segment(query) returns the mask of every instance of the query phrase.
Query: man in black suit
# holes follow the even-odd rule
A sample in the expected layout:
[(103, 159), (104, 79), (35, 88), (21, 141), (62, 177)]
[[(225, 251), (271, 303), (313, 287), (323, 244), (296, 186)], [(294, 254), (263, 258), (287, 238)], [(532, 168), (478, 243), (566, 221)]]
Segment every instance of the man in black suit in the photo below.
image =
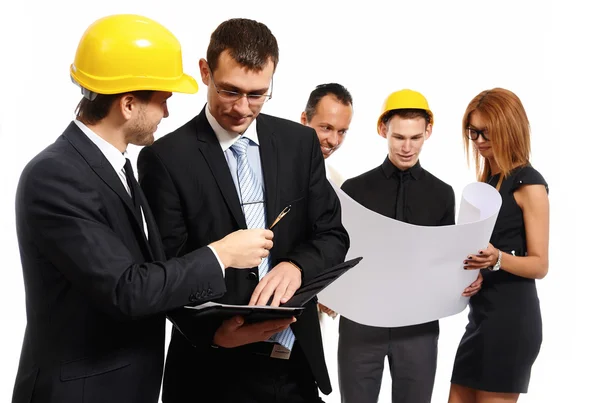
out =
[[(176, 38), (161, 25), (145, 17), (132, 15), (114, 15), (100, 19), (89, 27), (80, 42), (71, 71), (71, 78), (85, 94), (77, 108), (77, 117), (56, 141), (31, 160), (22, 172), (16, 195), (17, 232), (22, 262), (27, 304), (27, 325), (12, 399), (14, 403), (39, 402), (76, 403), (145, 403), (158, 401), (163, 367), (165, 311), (217, 298), (225, 294), (224, 267), (243, 268), (261, 261), (272, 246), (272, 232), (264, 230), (243, 231), (230, 235), (207, 246), (200, 245), (177, 258), (166, 260), (155, 221), (125, 153), (128, 144), (151, 145), (157, 125), (168, 113), (166, 103), (172, 92), (195, 93), (198, 87), (193, 77), (183, 74), (180, 45)], [(285, 320), (273, 332), (288, 325)]]
[[(259, 113), (264, 103), (271, 95), (273, 75), (278, 61), (278, 47), (276, 39), (264, 24), (249, 19), (231, 19), (220, 24), (211, 36), (206, 58), (199, 62), (202, 80), (208, 88), (208, 102), (199, 114), (183, 126), (142, 150), (138, 159), (140, 181), (159, 224), (167, 256), (175, 257), (242, 228), (269, 226), (287, 205), (290, 209), (274, 228), (274, 245), (269, 258), (247, 272), (226, 272), (227, 293), (218, 301), (223, 303), (266, 305), (271, 297), (273, 307), (286, 302), (304, 281), (308, 281), (324, 269), (342, 262), (349, 247), (348, 235), (341, 223), (340, 203), (325, 175), (324, 162), (315, 130), (290, 121)], [(287, 331), (268, 338), (238, 317), (228, 320), (205, 320), (198, 324), (201, 333), (190, 343), (177, 330), (173, 332), (166, 363), (163, 396), (164, 402), (188, 402), (195, 399), (213, 402), (320, 402), (317, 386), (326, 394), (332, 391), (325, 363), (315, 298)]]
[[(452, 187), (431, 174), (421, 166), (419, 158), (424, 142), (432, 135), (433, 115), (424, 96), (418, 92), (405, 89), (391, 94), (386, 100), (377, 124), (378, 133), (388, 141), (388, 155), (380, 166), (344, 182), (341, 189), (363, 206), (385, 216), (420, 226), (434, 226), (453, 225), (455, 221), (455, 197)], [(427, 403), (431, 400), (437, 363), (437, 347), (439, 332), (439, 321), (394, 328), (373, 327), (354, 322), (342, 316), (340, 320), (338, 352), (339, 379), (341, 399), (345, 403), (374, 403), (378, 401), (385, 358), (387, 355), (392, 379), (392, 403)], [(473, 295), (480, 287), (479, 279), (462, 293), (467, 296)]]

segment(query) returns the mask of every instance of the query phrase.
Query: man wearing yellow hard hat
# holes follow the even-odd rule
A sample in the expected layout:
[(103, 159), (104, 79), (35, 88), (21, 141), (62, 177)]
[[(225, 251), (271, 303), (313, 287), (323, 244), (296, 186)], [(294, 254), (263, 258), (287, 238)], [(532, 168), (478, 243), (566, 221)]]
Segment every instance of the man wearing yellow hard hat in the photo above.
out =
[(125, 153), (129, 144), (144, 145), (153, 143), (153, 135), (161, 119), (168, 116), (167, 101), (172, 92), (196, 93), (197, 82), (182, 71), (181, 47), (174, 35), (157, 22), (139, 15), (113, 15), (94, 21), (83, 34), (70, 69), (71, 79), (81, 88), (83, 95), (74, 119), (56, 141), (32, 159), (24, 169), (18, 185), (16, 219), (27, 303), (27, 325), (12, 399), (13, 403), (40, 402), (74, 403), (87, 402), (138, 403), (157, 402), (163, 373), (165, 313), (188, 304), (203, 302), (220, 297), (226, 291), (223, 267), (247, 267), (266, 255), (272, 244), (270, 231), (243, 231), (194, 250), (177, 259), (166, 260), (157, 226)]
[[(425, 96), (408, 88), (391, 93), (387, 98), (377, 122), (377, 133), (387, 141), (388, 154), (380, 166), (344, 182), (342, 190), (365, 207), (388, 217), (416, 225), (427, 226), (453, 225), (455, 221), (455, 197), (452, 187), (431, 174), (420, 165), (419, 158), (424, 142), (431, 136), (434, 117)], [(371, 327), (340, 317), (338, 359), (340, 392), (343, 403), (376, 403), (378, 399), (385, 359), (387, 355), (392, 379), (392, 403), (427, 403), (431, 400), (436, 370), (439, 329), (438, 321), (411, 326), (395, 328)]]

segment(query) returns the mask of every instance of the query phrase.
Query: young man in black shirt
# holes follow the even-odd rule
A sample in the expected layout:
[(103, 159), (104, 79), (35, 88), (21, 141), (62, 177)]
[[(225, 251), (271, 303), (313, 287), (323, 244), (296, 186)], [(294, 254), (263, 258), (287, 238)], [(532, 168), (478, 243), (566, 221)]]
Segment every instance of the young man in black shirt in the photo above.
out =
[[(406, 89), (389, 94), (377, 124), (378, 133), (388, 142), (388, 153), (382, 165), (345, 182), (341, 189), (364, 207), (391, 218), (421, 226), (455, 225), (455, 197), (452, 187), (425, 170), (419, 163), (419, 156), (424, 143), (432, 133), (433, 115), (424, 96), (417, 92)], [(392, 379), (392, 403), (427, 403), (431, 401), (437, 362), (437, 347), (439, 331), (438, 321), (397, 328), (386, 328), (363, 325), (341, 316), (340, 320), (338, 354), (340, 391), (343, 403), (375, 403), (378, 399), (385, 359), (387, 355)], [(475, 282), (465, 292), (464, 296), (476, 292), (480, 285)]]

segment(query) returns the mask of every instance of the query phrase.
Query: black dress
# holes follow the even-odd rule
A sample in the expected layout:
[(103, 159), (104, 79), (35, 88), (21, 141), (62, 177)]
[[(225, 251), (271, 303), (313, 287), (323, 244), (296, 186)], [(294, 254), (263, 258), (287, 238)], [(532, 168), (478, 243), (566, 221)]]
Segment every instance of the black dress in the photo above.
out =
[[(542, 321), (535, 280), (517, 276), (502, 270), (497, 271), (481, 270), (483, 281), (481, 290), (470, 299), (469, 322), (456, 354), (452, 377), (452, 383), (480, 390), (501, 393), (527, 393), (532, 366), (538, 355), (542, 341)], [(491, 238), (490, 242), (505, 254), (509, 253), (519, 256), (527, 255), (525, 230), (522, 211), (514, 199), (513, 191), (526, 184), (542, 184), (548, 189), (547, 184), (541, 174), (529, 165), (516, 169), (503, 180), (499, 191), (502, 198), (502, 205)], [(496, 175), (489, 178), (488, 183), (495, 188), (500, 178)]]

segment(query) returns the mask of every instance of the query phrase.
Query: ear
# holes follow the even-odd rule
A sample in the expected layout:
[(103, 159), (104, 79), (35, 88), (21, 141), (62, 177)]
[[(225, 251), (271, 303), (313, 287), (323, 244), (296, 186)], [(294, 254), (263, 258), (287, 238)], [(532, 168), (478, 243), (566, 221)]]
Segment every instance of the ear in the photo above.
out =
[(387, 139), (387, 125), (380, 121), (379, 128), (378, 132), (380, 136), (386, 139)]
[(300, 120), (302, 125), (306, 125), (308, 124), (306, 112), (304, 110), (301, 114), (301, 118)]
[(119, 98), (117, 102), (118, 108), (121, 115), (125, 120), (131, 120), (134, 116), (134, 111), (137, 106), (138, 100), (131, 94), (125, 94)]
[(427, 125), (425, 133), (425, 140), (429, 139), (432, 133), (432, 125), (431, 123)]
[(203, 58), (199, 60), (199, 67), (201, 75), (202, 81), (207, 87), (209, 84), (210, 75), (210, 71), (207, 60)]

